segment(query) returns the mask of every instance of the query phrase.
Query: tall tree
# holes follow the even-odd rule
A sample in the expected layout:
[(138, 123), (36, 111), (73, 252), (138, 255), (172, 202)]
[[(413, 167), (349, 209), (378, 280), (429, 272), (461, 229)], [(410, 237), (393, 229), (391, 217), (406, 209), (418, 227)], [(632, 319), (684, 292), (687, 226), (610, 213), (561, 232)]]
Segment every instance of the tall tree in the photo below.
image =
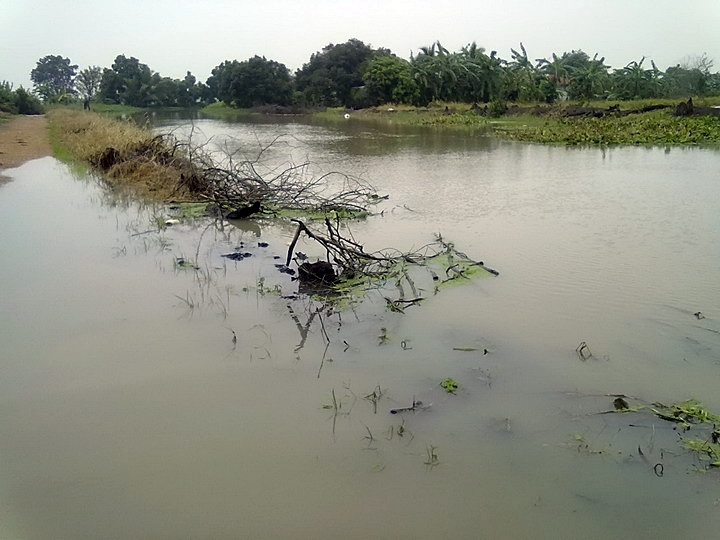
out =
[(416, 57), (411, 57), (413, 77), (419, 88), (418, 104), (424, 106), (435, 100), (452, 100), (457, 87), (457, 76), (458, 66), (453, 65), (454, 60), (447, 49), (438, 41), (428, 46), (423, 46)]
[(64, 58), (58, 55), (48, 55), (38, 60), (36, 67), (31, 72), (31, 79), (33, 82), (35, 92), (42, 97), (45, 102), (60, 101), (73, 94), (73, 83), (78, 67), (79, 66), (71, 64), (70, 58)]
[(285, 65), (259, 56), (256, 56), (238, 64), (233, 67), (229, 89), (232, 102), (236, 107), (247, 108), (259, 105), (271, 104), (286, 105), (290, 104), (292, 97), (293, 85), (290, 72)]
[(418, 85), (412, 77), (411, 67), (409, 62), (394, 55), (376, 56), (370, 60), (363, 76), (363, 80), (367, 89), (368, 99), (374, 104), (381, 104), (390, 102), (397, 103), (414, 103), (419, 97)]
[(713, 61), (704, 52), (702, 55), (685, 57), (682, 63), (674, 67), (670, 67), (666, 70), (664, 80), (665, 84), (664, 93), (669, 96), (681, 96), (704, 95), (716, 85), (717, 85), (716, 78), (711, 75), (710, 70), (713, 65)]
[(182, 81), (179, 81), (178, 105), (182, 107), (188, 107), (195, 106), (198, 102), (202, 101), (201, 89), (197, 84), (197, 78), (189, 71), (187, 71), (185, 76)]
[(298, 90), (302, 92), (306, 100), (312, 104), (328, 106), (351, 106), (351, 89), (363, 85), (363, 76), (367, 61), (373, 56), (374, 52), (371, 47), (356, 39), (351, 39), (345, 43), (336, 45), (331, 44), (323, 48), (322, 52), (315, 53), (311, 56), (310, 61), (297, 71), (295, 79)]
[(149, 67), (133, 57), (127, 58), (123, 55), (117, 55), (111, 69), (105, 68), (103, 72), (100, 88), (100, 92), (104, 98), (112, 102), (141, 107), (152, 105), (151, 91), (153, 80), (153, 74)]
[(500, 98), (503, 83), (506, 76), (503, 69), (504, 61), (499, 58), (496, 51), (492, 51), (487, 55), (484, 48), (476, 46), (474, 42), (463, 48), (460, 54), (467, 64), (467, 69), (471, 75), (471, 92), (461, 94), (463, 100), (469, 102), (489, 102)]
[(285, 65), (272, 60), (268, 60), (264, 57), (255, 56), (243, 62), (226, 60), (212, 70), (211, 75), (207, 80), (207, 88), (212, 97), (230, 105), (242, 108), (247, 108), (257, 105), (272, 104), (287, 105), (291, 103), (293, 95), (293, 81), (290, 72)]
[(212, 69), (211, 75), (206, 82), (209, 92), (213, 99), (216, 99), (230, 105), (233, 101), (230, 87), (235, 69), (239, 66), (239, 62), (236, 60), (231, 61), (227, 60)]
[(552, 52), (552, 60), (544, 59), (538, 59), (537, 63), (539, 70), (545, 74), (548, 85), (552, 92), (553, 96), (566, 97), (568, 93), (566, 89), (569, 84), (570, 80), (568, 61), (566, 54), (559, 56)]
[(93, 98), (100, 88), (100, 84), (102, 79), (102, 69), (98, 66), (91, 66), (80, 71), (75, 79), (75, 88), (81, 97), (89, 100)]

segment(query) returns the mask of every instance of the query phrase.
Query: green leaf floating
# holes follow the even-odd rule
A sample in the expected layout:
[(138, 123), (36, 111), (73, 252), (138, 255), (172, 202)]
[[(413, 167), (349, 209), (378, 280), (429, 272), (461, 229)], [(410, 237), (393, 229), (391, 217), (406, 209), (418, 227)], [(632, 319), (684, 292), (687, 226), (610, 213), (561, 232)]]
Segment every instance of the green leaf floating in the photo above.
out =
[(451, 393), (455, 393), (457, 390), (459, 385), (458, 384), (454, 379), (450, 378), (447, 378), (441, 382), (441, 386), (446, 392)]

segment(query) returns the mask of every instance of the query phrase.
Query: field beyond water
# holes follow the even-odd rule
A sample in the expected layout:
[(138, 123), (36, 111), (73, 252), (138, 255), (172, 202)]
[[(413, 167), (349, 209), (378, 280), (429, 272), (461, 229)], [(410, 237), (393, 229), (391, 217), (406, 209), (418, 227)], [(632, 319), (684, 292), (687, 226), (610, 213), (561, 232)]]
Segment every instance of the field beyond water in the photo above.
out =
[[(582, 145), (713, 145), (720, 144), (720, 117), (697, 115), (677, 118), (672, 112), (680, 100), (653, 100), (647, 101), (613, 102), (594, 102), (584, 105), (588, 109), (603, 109), (614, 108), (623, 113), (648, 108), (652, 105), (666, 107), (661, 109), (629, 114), (609, 114), (600, 118), (583, 116), (566, 116), (565, 111), (570, 108), (579, 108), (577, 104), (562, 104), (551, 106), (500, 106), (495, 111), (492, 104), (479, 109), (467, 104), (447, 103), (432, 104), (429, 108), (381, 107), (349, 112), (351, 116), (363, 119), (383, 120), (394, 124), (443, 127), (453, 127), (489, 129), (499, 138), (528, 142), (577, 146)], [(696, 105), (703, 107), (712, 107), (720, 104), (720, 98), (696, 99)], [(340, 110), (326, 111), (322, 116), (340, 115)]]
[[(324, 121), (340, 121), (354, 119), (394, 126), (427, 126), (442, 128), (490, 130), (499, 138), (528, 142), (570, 146), (587, 145), (720, 145), (720, 117), (701, 115), (679, 117), (672, 114), (681, 100), (660, 99), (629, 101), (598, 101), (580, 105), (573, 103), (562, 103), (554, 105), (490, 104), (479, 106), (470, 104), (435, 102), (426, 107), (414, 107), (403, 105), (388, 105), (358, 110), (332, 108), (308, 114)], [(273, 112), (267, 108), (255, 111), (228, 107), (220, 102), (202, 109), (204, 113), (212, 117), (230, 120)], [(566, 110), (580, 108), (601, 110), (615, 108), (619, 114), (608, 114), (601, 118), (567, 115)], [(720, 98), (695, 98), (696, 107), (720, 107)], [(654, 107), (663, 107), (645, 112), (633, 112)]]

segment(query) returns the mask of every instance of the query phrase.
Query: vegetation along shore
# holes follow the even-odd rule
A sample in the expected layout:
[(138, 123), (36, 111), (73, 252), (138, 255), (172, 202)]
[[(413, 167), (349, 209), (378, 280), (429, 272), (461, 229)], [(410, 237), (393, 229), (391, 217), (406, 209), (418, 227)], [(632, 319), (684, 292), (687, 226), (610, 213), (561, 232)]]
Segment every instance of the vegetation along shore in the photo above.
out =
[(522, 43), (505, 58), (472, 42), (454, 53), (437, 41), (404, 59), (384, 47), (374, 48), (354, 38), (344, 43), (329, 45), (314, 54), (294, 74), (281, 63), (257, 55), (244, 61), (227, 60), (217, 65), (204, 84), (188, 71), (183, 79), (164, 77), (136, 58), (118, 54), (109, 67), (89, 66), (81, 69), (59, 54), (42, 57), (31, 71), (32, 92), (4, 81), (0, 85), (0, 115), (42, 113), (48, 106), (67, 105), (99, 111), (155, 107), (203, 108), (206, 114), (226, 116), (249, 114), (312, 114), (334, 119), (372, 119), (376, 122), (487, 129), (504, 138), (543, 143), (577, 145), (648, 144), (719, 144), (720, 122), (712, 107), (720, 106), (720, 73), (713, 71), (714, 61), (705, 54), (686, 57), (682, 63), (663, 69), (644, 56), (621, 67), (609, 67), (598, 53), (591, 56), (579, 48), (535, 60)]

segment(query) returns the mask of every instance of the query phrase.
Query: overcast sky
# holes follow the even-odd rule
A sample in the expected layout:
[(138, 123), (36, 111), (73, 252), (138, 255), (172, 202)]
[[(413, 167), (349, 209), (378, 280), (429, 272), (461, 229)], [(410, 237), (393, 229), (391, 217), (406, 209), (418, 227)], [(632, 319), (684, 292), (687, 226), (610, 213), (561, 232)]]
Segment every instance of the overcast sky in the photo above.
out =
[(510, 59), (510, 50), (523, 42), (531, 60), (580, 48), (592, 57), (597, 51), (614, 69), (645, 56), (663, 69), (704, 53), (716, 62), (712, 71), (720, 71), (720, 0), (277, 0), (0, 0), (0, 79), (31, 88), (30, 73), (40, 58), (50, 54), (69, 58), (82, 69), (92, 65), (109, 68), (117, 55), (134, 56), (161, 75), (181, 79), (189, 69), (203, 83), (213, 68), (225, 60), (245, 60), (257, 54), (284, 64), (293, 71), (308, 61), (311, 55), (330, 43), (337, 44), (354, 37), (375, 48), (385, 47), (406, 60), (421, 47), (439, 40), (451, 53), (474, 41), (488, 51), (497, 50), (501, 58)]

